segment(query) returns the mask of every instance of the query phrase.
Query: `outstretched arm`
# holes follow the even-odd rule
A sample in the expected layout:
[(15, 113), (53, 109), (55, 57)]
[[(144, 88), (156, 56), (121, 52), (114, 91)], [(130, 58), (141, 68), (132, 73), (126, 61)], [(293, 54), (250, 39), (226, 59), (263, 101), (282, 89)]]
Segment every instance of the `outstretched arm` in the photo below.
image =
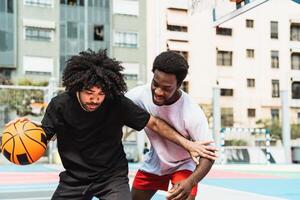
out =
[(161, 136), (177, 144), (187, 150), (190, 154), (195, 162), (198, 163), (198, 159), (194, 159), (197, 157), (201, 156), (201, 157), (210, 159), (214, 160), (216, 159), (216, 155), (214, 151), (218, 150), (214, 147), (208, 145), (213, 142), (212, 141), (202, 142), (193, 142), (189, 140), (184, 137), (178, 132), (164, 121), (156, 117), (150, 116), (150, 118), (146, 126), (146, 127), (150, 129)]
[(182, 181), (176, 183), (172, 188), (172, 189), (168, 191), (168, 194), (167, 199), (170, 200), (178, 200), (185, 199), (189, 196), (191, 191), (194, 186), (198, 184), (207, 174), (210, 170), (214, 162), (215, 161), (210, 160), (206, 158), (200, 158), (199, 164), (196, 168), (194, 172), (186, 179)]

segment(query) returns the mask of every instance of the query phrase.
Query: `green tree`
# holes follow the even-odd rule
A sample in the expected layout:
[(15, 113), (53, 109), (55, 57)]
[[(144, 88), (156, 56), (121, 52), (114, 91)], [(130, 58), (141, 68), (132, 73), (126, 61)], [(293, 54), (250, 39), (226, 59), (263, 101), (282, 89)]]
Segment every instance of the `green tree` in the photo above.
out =
[(282, 137), (282, 129), (280, 123), (278, 119), (274, 120), (266, 119), (261, 119), (257, 121), (256, 120), (256, 124), (262, 128), (269, 129), (270, 131), (271, 137), (274, 139), (280, 139), (281, 141)]
[(300, 124), (292, 124), (291, 127), (291, 138), (294, 139), (300, 138)]

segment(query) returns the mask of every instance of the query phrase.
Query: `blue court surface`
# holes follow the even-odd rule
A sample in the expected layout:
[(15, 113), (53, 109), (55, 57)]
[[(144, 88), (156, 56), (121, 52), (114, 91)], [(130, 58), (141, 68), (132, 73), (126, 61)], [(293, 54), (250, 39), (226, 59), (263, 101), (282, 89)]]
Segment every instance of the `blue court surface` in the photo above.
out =
[[(274, 200), (285, 199), (300, 200), (300, 165), (256, 165), (214, 165), (214, 167), (205, 179), (199, 184), (197, 200), (214, 199), (246, 200), (250, 199), (261, 200)], [(0, 164), (0, 200), (45, 200), (50, 198), (58, 183), (58, 173), (63, 170), (61, 165), (56, 165), (36, 164), (25, 166), (18, 166), (10, 164)], [(140, 164), (135, 164), (129, 163), (130, 171), (129, 175), (131, 184), (134, 176)], [(159, 192), (154, 196), (153, 200), (159, 200), (166, 199), (165, 192)]]

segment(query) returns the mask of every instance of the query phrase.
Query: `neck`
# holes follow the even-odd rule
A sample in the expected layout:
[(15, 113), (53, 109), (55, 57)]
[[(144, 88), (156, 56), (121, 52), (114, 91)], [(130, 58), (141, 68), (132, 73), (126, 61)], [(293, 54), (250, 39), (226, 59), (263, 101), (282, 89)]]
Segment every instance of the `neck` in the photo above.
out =
[(165, 105), (170, 105), (174, 103), (181, 97), (182, 93), (179, 89), (175, 92), (175, 93)]

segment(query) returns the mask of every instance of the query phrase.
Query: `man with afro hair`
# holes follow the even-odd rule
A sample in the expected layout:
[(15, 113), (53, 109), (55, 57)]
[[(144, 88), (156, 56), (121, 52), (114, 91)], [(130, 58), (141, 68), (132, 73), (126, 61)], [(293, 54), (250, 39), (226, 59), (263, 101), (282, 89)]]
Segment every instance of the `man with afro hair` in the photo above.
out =
[[(130, 200), (131, 196), (128, 181), (128, 165), (122, 144), (122, 127), (125, 125), (136, 130), (140, 130), (146, 127), (156, 132), (160, 135), (187, 149), (192, 156), (196, 156), (200, 154), (202, 150), (202, 145), (187, 140), (161, 120), (152, 116), (147, 112), (136, 105), (129, 99), (123, 95), (126, 90), (126, 85), (123, 76), (121, 72), (123, 69), (119, 62), (108, 57), (105, 50), (100, 50), (98, 53), (88, 50), (72, 57), (67, 62), (66, 67), (63, 73), (63, 81), (66, 91), (58, 95), (52, 99), (47, 108), (41, 123), (41, 126), (46, 133), (48, 141), (56, 135), (57, 140), (58, 150), (65, 171), (61, 172), (59, 184), (52, 197), (53, 200), (89, 200), (95, 197), (105, 200)], [(25, 118), (20, 118), (13, 121), (22, 120), (30, 120)]]
[(143, 164), (136, 175), (133, 184), (132, 192), (133, 200), (149, 200), (159, 190), (168, 190), (169, 181), (173, 184), (173, 188), (168, 191), (168, 199), (177, 200), (194, 200), (197, 192), (197, 183), (204, 178), (211, 168), (216, 158), (215, 152), (217, 149), (210, 143), (213, 143), (212, 136), (209, 131), (207, 121), (205, 116), (198, 104), (193, 101), (191, 97), (180, 88), (187, 74), (189, 66), (184, 57), (173, 51), (167, 51), (161, 53), (155, 58), (152, 69), (154, 75), (151, 84), (137, 87), (129, 91), (126, 95), (129, 98), (142, 108), (146, 110), (152, 115), (160, 118), (164, 120), (178, 131), (185, 137), (193, 141), (200, 141), (205, 147), (200, 157), (198, 166), (193, 161), (185, 149), (169, 141), (162, 137), (153, 130), (147, 127), (144, 129), (151, 143), (150, 151), (146, 154)]

